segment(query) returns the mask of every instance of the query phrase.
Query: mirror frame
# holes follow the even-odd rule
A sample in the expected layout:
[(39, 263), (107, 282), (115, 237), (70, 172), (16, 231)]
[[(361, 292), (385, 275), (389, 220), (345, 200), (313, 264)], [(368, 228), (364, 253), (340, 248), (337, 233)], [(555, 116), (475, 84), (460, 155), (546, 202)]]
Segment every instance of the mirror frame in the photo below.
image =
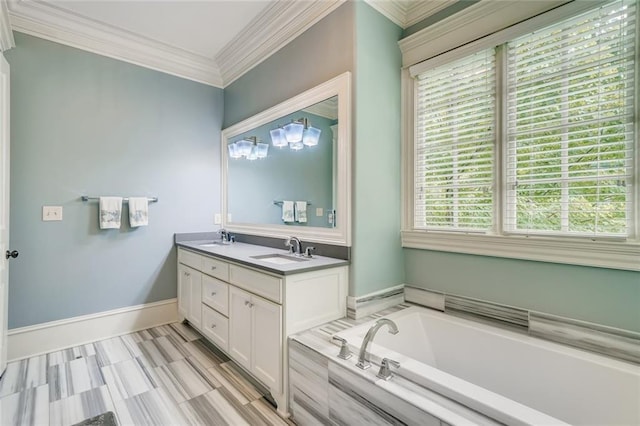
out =
[[(292, 235), (306, 241), (346, 246), (351, 246), (351, 112), (351, 72), (346, 72), (330, 80), (223, 130), (221, 140), (221, 177), (222, 189), (221, 193), (222, 227), (229, 231), (246, 234), (278, 238), (286, 238)], [(289, 226), (281, 224), (265, 224), (237, 223), (228, 221), (227, 175), (228, 169), (228, 152), (227, 145), (231, 139), (241, 134), (338, 95), (338, 135), (336, 147), (337, 153), (337, 168), (334, 172), (335, 186), (337, 194), (335, 194), (336, 226), (332, 228), (297, 226)]]

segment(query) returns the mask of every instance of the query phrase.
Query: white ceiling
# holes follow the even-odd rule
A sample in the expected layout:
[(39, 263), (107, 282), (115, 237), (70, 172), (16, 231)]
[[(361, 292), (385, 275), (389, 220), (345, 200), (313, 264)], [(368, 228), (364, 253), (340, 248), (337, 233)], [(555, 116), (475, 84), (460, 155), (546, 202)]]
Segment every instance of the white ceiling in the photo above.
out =
[(146, 38), (151, 39), (211, 59), (258, 15), (274, 0), (234, 0), (202, 0), (198, 1), (180, 0), (142, 0), (134, 1), (130, 0), (108, 1), (96, 0), (74, 1), (46, 0), (45, 3), (95, 21), (125, 30)]

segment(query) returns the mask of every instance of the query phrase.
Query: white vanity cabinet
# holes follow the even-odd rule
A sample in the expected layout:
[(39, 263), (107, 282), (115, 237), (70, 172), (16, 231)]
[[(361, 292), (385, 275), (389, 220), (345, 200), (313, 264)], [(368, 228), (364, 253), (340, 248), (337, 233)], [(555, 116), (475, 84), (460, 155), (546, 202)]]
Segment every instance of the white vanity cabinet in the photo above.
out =
[(230, 290), (229, 345), (229, 353), (237, 362), (251, 372), (257, 378), (271, 389), (279, 393), (282, 389), (281, 367), (282, 363), (282, 306), (264, 299), (261, 297), (232, 286)]
[(179, 316), (188, 320), (195, 328), (201, 328), (202, 309), (201, 311), (201, 295), (202, 275), (199, 271), (185, 265), (179, 263), (178, 272)]
[[(288, 411), (287, 336), (347, 315), (346, 306), (348, 266), (341, 266), (284, 275), (268, 272), (255, 267), (178, 248), (178, 302), (180, 319), (185, 318), (208, 339), (267, 388), (278, 405), (278, 411), (285, 415)], [(193, 312), (199, 308), (195, 304), (199, 304), (200, 317)], [(197, 289), (200, 293), (194, 294)]]

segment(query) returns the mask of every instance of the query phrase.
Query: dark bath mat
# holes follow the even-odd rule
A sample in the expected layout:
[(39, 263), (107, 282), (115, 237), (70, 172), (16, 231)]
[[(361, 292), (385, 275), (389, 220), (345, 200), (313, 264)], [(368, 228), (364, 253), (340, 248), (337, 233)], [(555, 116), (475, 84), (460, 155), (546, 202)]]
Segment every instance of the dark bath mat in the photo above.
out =
[(115, 416), (113, 412), (109, 411), (94, 417), (85, 420), (79, 423), (72, 426), (117, 426), (118, 424)]

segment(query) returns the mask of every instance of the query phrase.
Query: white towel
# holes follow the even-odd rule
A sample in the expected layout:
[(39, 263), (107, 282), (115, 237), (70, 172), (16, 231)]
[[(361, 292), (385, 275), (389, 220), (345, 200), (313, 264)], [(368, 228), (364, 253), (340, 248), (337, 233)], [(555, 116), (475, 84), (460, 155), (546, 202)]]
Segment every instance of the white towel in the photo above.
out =
[(101, 229), (116, 229), (120, 228), (121, 222), (122, 201), (122, 197), (100, 197), (99, 204), (99, 220)]
[(282, 204), (282, 218), (283, 222), (288, 223), (293, 222), (295, 221), (294, 208), (294, 202), (292, 201), (283, 201)]
[(299, 223), (306, 223), (307, 221), (307, 202), (305, 201), (296, 201), (295, 204), (295, 209), (296, 221)]
[(130, 225), (133, 229), (133, 227), (148, 226), (148, 198), (144, 197), (129, 197), (129, 217)]

